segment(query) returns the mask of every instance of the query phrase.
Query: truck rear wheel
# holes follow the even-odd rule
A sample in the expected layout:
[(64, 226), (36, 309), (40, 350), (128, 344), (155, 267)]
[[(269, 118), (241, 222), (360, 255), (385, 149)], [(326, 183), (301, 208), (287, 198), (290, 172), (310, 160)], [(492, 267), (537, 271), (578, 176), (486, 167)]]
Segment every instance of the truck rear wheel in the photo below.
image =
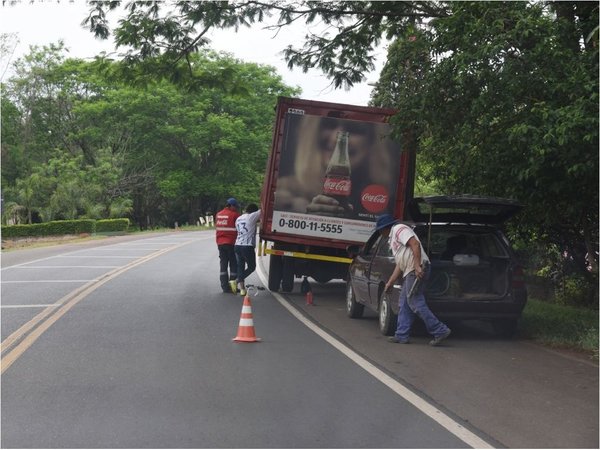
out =
[(290, 292), (293, 290), (294, 282), (294, 259), (289, 257), (283, 257), (282, 272), (281, 287), (283, 292)]
[(283, 258), (278, 255), (270, 255), (269, 269), (268, 286), (269, 290), (275, 292), (279, 291), (282, 279), (283, 267)]

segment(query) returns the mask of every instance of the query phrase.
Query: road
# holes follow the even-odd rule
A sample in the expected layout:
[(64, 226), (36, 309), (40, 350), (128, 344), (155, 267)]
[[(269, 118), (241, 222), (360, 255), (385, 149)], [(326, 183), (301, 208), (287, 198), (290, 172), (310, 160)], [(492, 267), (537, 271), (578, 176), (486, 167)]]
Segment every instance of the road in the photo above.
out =
[[(408, 347), (389, 344), (378, 334), (375, 315), (353, 321), (344, 316), (343, 283), (313, 284), (315, 305), (307, 305), (299, 293), (282, 295), (261, 291), (251, 301), (258, 344), (234, 344), (241, 311), (242, 298), (220, 292), (216, 246), (211, 232), (182, 232), (136, 237), (125, 237), (40, 249), (16, 251), (2, 254), (2, 448), (290, 448), (453, 448), (476, 447), (545, 448), (598, 448), (598, 365), (552, 352), (526, 342), (497, 340), (484, 329), (461, 327), (442, 348), (430, 348), (426, 336), (416, 336)], [(248, 281), (261, 285), (268, 259), (260, 258), (259, 269)]]

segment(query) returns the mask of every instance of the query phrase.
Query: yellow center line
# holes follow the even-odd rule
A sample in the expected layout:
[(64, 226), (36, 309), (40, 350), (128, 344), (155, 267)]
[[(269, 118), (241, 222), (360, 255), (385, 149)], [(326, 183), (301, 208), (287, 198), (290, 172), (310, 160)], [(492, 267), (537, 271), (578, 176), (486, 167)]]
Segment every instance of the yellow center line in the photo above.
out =
[[(107, 282), (122, 274), (128, 270), (185, 245), (193, 241), (187, 241), (159, 251), (158, 251), (122, 267), (109, 272), (96, 281), (89, 282), (64, 297), (57, 302), (51, 305), (13, 333), (1, 344), (1, 351), (4, 352), (14, 346), (0, 361), (1, 369), (0, 374), (2, 374), (51, 326), (67, 312), (73, 307), (95, 290)], [(23, 340), (18, 341), (27, 334)]]

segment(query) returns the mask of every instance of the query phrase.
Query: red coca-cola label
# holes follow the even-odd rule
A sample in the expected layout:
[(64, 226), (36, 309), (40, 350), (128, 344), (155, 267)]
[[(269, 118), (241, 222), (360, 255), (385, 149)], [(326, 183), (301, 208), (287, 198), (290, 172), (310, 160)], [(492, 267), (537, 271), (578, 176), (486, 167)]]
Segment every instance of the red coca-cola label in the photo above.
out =
[(351, 182), (350, 178), (344, 177), (345, 178), (339, 177), (327, 176), (324, 181), (323, 190), (323, 194), (330, 195), (345, 196), (349, 196), (351, 193)]
[(386, 186), (373, 184), (366, 187), (361, 194), (361, 203), (364, 209), (371, 213), (379, 213), (383, 211), (387, 208), (389, 201), (389, 195)]

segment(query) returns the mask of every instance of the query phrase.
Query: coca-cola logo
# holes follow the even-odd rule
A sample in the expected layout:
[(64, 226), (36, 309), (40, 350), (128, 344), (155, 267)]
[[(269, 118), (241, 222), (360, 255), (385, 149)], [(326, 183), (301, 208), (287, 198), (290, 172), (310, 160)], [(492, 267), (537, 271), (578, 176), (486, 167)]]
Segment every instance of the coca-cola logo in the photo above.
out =
[(351, 192), (351, 183), (350, 179), (346, 178), (342, 179), (336, 178), (329, 178), (329, 177), (324, 180), (324, 186), (323, 190), (325, 194), (349, 196)]
[(387, 208), (389, 201), (389, 196), (387, 188), (385, 186), (381, 185), (372, 184), (363, 189), (361, 196), (361, 203), (364, 209), (371, 213), (379, 213), (383, 211)]

